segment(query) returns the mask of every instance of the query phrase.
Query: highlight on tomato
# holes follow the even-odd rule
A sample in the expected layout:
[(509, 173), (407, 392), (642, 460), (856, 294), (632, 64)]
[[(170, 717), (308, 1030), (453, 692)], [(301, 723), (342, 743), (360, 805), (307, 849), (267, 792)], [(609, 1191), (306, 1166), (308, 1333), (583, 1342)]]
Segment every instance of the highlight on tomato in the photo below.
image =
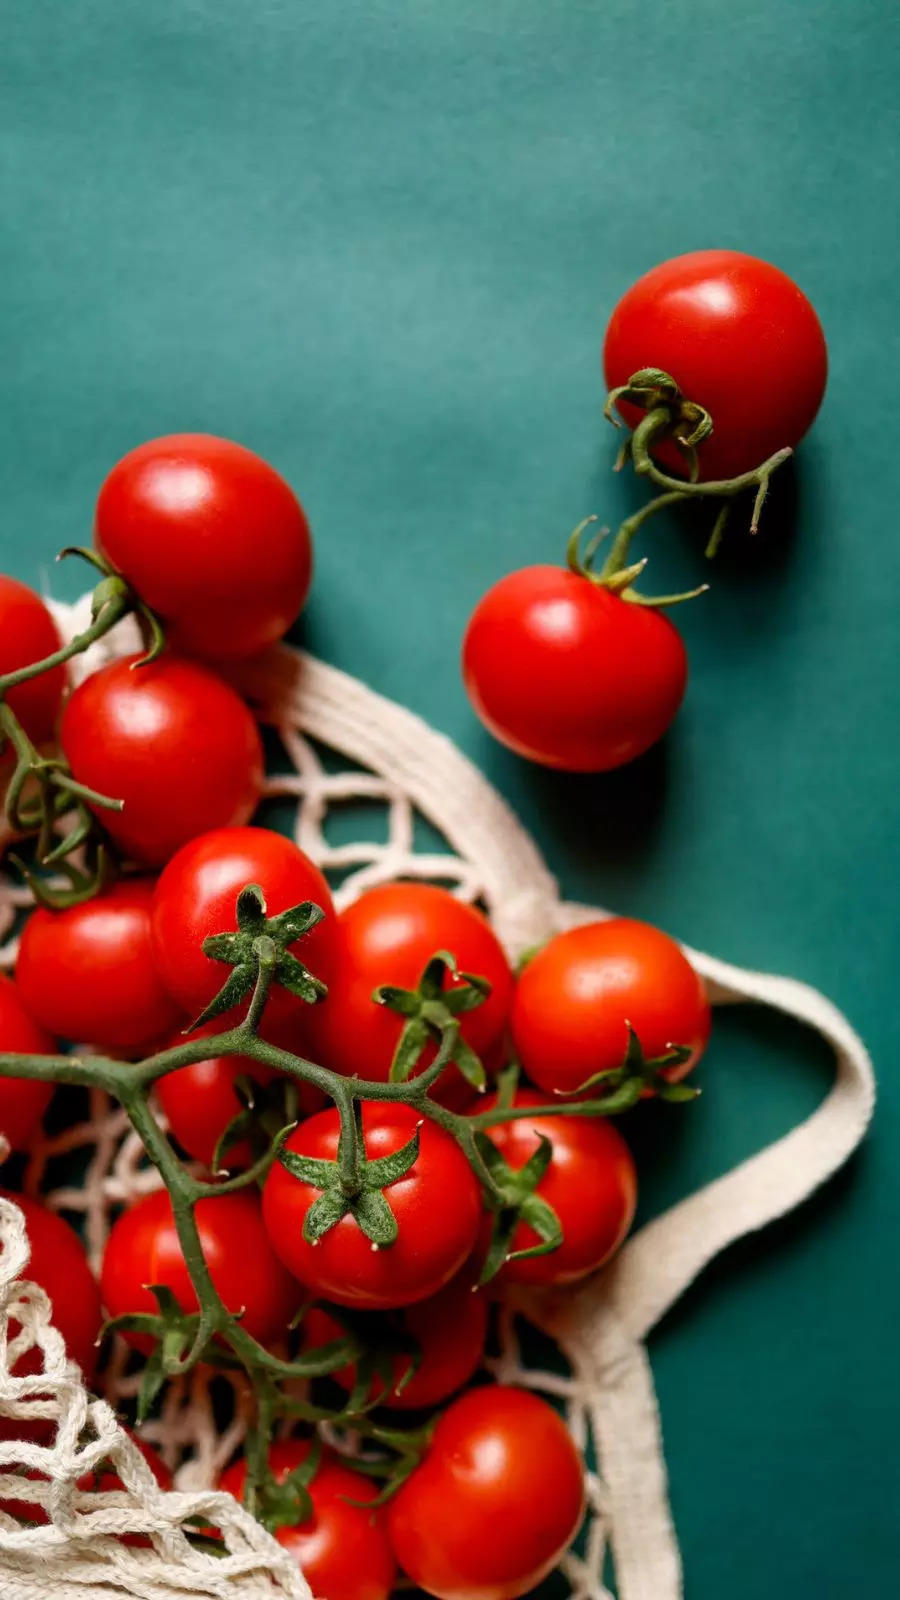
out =
[[(25, 1149), (36, 1133), (53, 1094), (53, 1085), (35, 1080), (0, 1076), (0, 1134), (14, 1151)], [(5, 974), (0, 974), (0, 1053), (49, 1055), (57, 1052), (56, 1040), (33, 1019), (26, 1008), (18, 985)]]

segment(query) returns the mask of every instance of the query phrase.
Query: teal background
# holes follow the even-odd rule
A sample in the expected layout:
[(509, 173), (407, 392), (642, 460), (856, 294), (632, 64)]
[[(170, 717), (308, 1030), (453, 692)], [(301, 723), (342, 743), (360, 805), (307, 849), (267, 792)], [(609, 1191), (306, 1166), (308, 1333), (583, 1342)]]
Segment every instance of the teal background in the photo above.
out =
[[(651, 1341), (690, 1600), (892, 1595), (898, 1570), (897, 1181), (896, 949), (897, 597), (900, 572), (893, 431), (897, 333), (898, 26), (892, 0), (601, 0), (367, 0), (3, 1), (0, 550), (5, 568), (72, 596), (84, 580), (50, 570), (58, 546), (88, 538), (93, 497), (112, 461), (143, 438), (181, 428), (233, 435), (269, 458), (296, 484), (315, 526), (319, 572), (302, 632), (311, 648), (420, 712), (475, 758), (536, 834), (568, 894), (641, 915), (732, 961), (794, 973), (826, 989), (864, 1031), (881, 1072), (881, 1107), (867, 1149), (818, 1201), (712, 1269)], [(578, 780), (532, 770), (492, 743), (473, 720), (458, 680), (457, 649), (467, 614), (486, 586), (514, 564), (556, 558), (569, 527), (589, 510), (615, 521), (642, 498), (634, 483), (609, 477), (614, 441), (602, 421), (598, 351), (609, 310), (632, 278), (662, 257), (706, 245), (738, 247), (778, 262), (810, 293), (828, 333), (833, 367), (825, 408), (754, 547), (737, 537), (715, 570), (713, 595), (679, 613), (693, 665), (688, 700), (666, 747), (619, 776)], [(804, 1034), (745, 1014), (722, 1018), (703, 1073), (704, 1101), (682, 1115), (654, 1107), (634, 1131), (649, 1212), (726, 1168), (810, 1110), (828, 1083), (828, 1062)], [(654, 588), (683, 587), (701, 572), (700, 540), (675, 519), (647, 533)]]

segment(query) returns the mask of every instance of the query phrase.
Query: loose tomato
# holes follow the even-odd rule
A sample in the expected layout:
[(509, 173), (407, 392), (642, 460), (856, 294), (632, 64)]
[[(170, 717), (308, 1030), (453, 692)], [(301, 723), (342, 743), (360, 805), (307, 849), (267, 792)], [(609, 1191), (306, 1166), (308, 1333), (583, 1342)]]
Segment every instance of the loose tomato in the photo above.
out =
[(163, 986), (155, 968), (151, 949), (150, 918), (153, 882), (135, 878), (114, 884), (90, 900), (61, 911), (40, 907), (31, 913), (23, 929), (16, 969), (17, 982), (26, 1007), (44, 1028), (62, 1038), (122, 1053), (136, 1053), (173, 1029), (180, 1013)]
[[(372, 1480), (343, 1465), (333, 1453), (326, 1451), (309, 1487), (313, 1515), (295, 1525), (277, 1528), (275, 1537), (295, 1559), (317, 1600), (387, 1600), (395, 1582), (396, 1568), (386, 1532), (383, 1511), (353, 1502), (369, 1502), (378, 1495), (378, 1486)], [(309, 1443), (301, 1439), (273, 1443), (269, 1453), (269, 1464), (276, 1481), (283, 1482), (309, 1455)], [(223, 1472), (219, 1486), (241, 1500), (246, 1482), (246, 1463), (242, 1458)]]
[[(394, 1410), (430, 1409), (463, 1387), (478, 1369), (484, 1353), (488, 1316), (487, 1301), (482, 1293), (474, 1291), (469, 1277), (463, 1274), (435, 1296), (408, 1307), (397, 1320), (384, 1317), (384, 1344), (397, 1329), (414, 1340), (419, 1350), (419, 1363), (411, 1373), (412, 1359), (400, 1351), (392, 1358), (391, 1385), (387, 1392), (380, 1378), (375, 1378), (368, 1399), (375, 1399)], [(312, 1351), (344, 1337), (344, 1330), (338, 1321), (321, 1308), (312, 1307), (303, 1320), (304, 1347)], [(349, 1393), (356, 1382), (356, 1365), (350, 1365), (330, 1374)], [(379, 1331), (373, 1325), (370, 1338), (378, 1345)]]
[[(715, 429), (698, 449), (701, 478), (728, 478), (750, 470), (784, 446), (796, 446), (811, 426), (823, 398), (827, 376), (827, 350), (820, 322), (809, 300), (786, 274), (768, 263), (734, 250), (705, 250), (682, 255), (662, 263), (636, 281), (617, 304), (606, 331), (603, 360), (608, 388), (624, 385), (640, 368), (657, 367), (673, 377), (687, 399), (708, 409)], [(660, 459), (684, 473), (685, 457), (669, 442), (658, 449)], [(634, 406), (622, 406), (623, 415), (632, 427), (642, 414)]]
[[(282, 1339), (298, 1304), (297, 1286), (275, 1256), (265, 1232), (257, 1196), (244, 1190), (199, 1200), (194, 1213), (204, 1255), (214, 1285), (227, 1308), (235, 1314), (242, 1311), (241, 1327), (264, 1345)], [(117, 1219), (109, 1234), (101, 1270), (101, 1295), (111, 1318), (130, 1313), (157, 1312), (158, 1306), (149, 1286), (168, 1286), (184, 1313), (196, 1312), (198, 1304), (179, 1242), (168, 1194), (160, 1189), (140, 1199)], [(131, 1336), (135, 1344), (142, 1348), (142, 1336)]]
[[(52, 1084), (22, 1078), (0, 1077), (0, 1134), (7, 1140), (12, 1151), (25, 1149), (37, 1129), (53, 1093)], [(34, 1021), (26, 1009), (17, 985), (5, 975), (0, 975), (0, 1054), (52, 1054), (56, 1052), (56, 1041)]]
[[(461, 1036), (479, 1057), (491, 1059), (506, 1026), (513, 981), (503, 949), (482, 913), (441, 888), (421, 883), (400, 882), (369, 889), (338, 917), (339, 942), (327, 1000), (309, 1016), (309, 1043), (318, 1060), (344, 1074), (386, 1082), (405, 1019), (373, 999), (373, 991), (385, 984), (409, 990), (415, 989), (429, 960), (440, 950), (453, 954), (460, 970), (488, 980), (491, 992), (478, 1007), (460, 1016)], [(456, 1068), (440, 1078), (435, 1097), (452, 1106), (466, 1105), (473, 1092)], [(424, 1068), (434, 1057), (434, 1047), (428, 1045), (420, 1061)], [(457, 988), (464, 980), (446, 975), (445, 989)]]
[[(0, 574), (0, 676), (44, 659), (60, 648), (61, 640), (50, 612), (36, 593), (12, 577)], [(53, 733), (65, 685), (65, 668), (57, 667), (13, 688), (4, 698), (32, 740), (41, 742)]]
[(546, 1578), (573, 1540), (583, 1516), (585, 1500), (583, 1463), (559, 1415), (544, 1401), (528, 1391), (494, 1385), (465, 1392), (438, 1420), (425, 1458), (388, 1504), (388, 1532), (399, 1564), (416, 1585), (442, 1600), (515, 1600)]
[[(272, 1167), (263, 1190), (263, 1216), (274, 1249), (291, 1272), (319, 1296), (343, 1305), (385, 1309), (407, 1305), (436, 1293), (459, 1271), (471, 1252), (480, 1226), (481, 1202), (478, 1185), (467, 1160), (453, 1139), (429, 1120), (419, 1126), (419, 1155), (407, 1174), (385, 1188), (385, 1197), (400, 1229), (393, 1245), (376, 1250), (353, 1217), (348, 1213), (313, 1246), (301, 1234), (305, 1215), (321, 1192), (290, 1174), (279, 1162)], [(366, 1103), (361, 1108), (366, 1155), (373, 1160), (395, 1153), (408, 1143), (421, 1119), (412, 1106)], [(321, 1160), (336, 1161), (341, 1122), (335, 1108), (310, 1117), (286, 1141), (285, 1150)]]
[(672, 722), (682, 700), (687, 680), (687, 658), (681, 637), (667, 617), (654, 608), (626, 601), (587, 577), (553, 566), (534, 566), (511, 573), (492, 587), (476, 607), (465, 634), (462, 665), (465, 685), (474, 708), (489, 730), (503, 743), (530, 760), (567, 771), (607, 771), (635, 759), (659, 739)]
[[(101, 1324), (100, 1294), (78, 1235), (66, 1221), (36, 1201), (17, 1193), (1, 1190), (2, 1197), (15, 1203), (23, 1211), (31, 1256), (22, 1276), (45, 1290), (52, 1304), (52, 1324), (64, 1338), (67, 1354), (80, 1366), (89, 1382), (95, 1372), (98, 1356), (97, 1341)], [(41, 1373), (44, 1362), (39, 1351), (33, 1348), (16, 1363), (16, 1376)]]
[(710, 1007), (702, 980), (673, 939), (648, 924), (628, 918), (614, 918), (581, 926), (555, 936), (527, 963), (517, 983), (512, 1012), (512, 1031), (518, 1057), (527, 1076), (546, 1093), (572, 1093), (595, 1074), (623, 1064), (631, 1025), (648, 1059), (662, 1057), (673, 1044), (690, 1048), (690, 1058), (666, 1074), (674, 1081), (690, 1071), (702, 1054), (710, 1034)]
[[(520, 1170), (535, 1153), (542, 1138), (550, 1139), (553, 1149), (551, 1163), (534, 1192), (555, 1211), (563, 1232), (563, 1243), (547, 1254), (508, 1261), (492, 1283), (570, 1284), (603, 1266), (620, 1247), (633, 1221), (637, 1197), (636, 1171), (629, 1147), (608, 1119), (546, 1115), (492, 1125), (486, 1131), (511, 1169)], [(513, 1252), (539, 1244), (539, 1235), (524, 1221), (518, 1224), (509, 1243)], [(540, 1094), (520, 1089), (513, 1098), (516, 1107), (540, 1106), (543, 1102)], [(495, 1096), (478, 1111), (495, 1109)]]
[(68, 700), (62, 719), (61, 742), (75, 779), (92, 789), (125, 802), (123, 811), (95, 808), (107, 832), (127, 857), (148, 865), (161, 866), (187, 841), (214, 828), (246, 823), (260, 800), (263, 777), (263, 750), (257, 724), (239, 695), (217, 675), (195, 663), (167, 655), (137, 668), (137, 656), (113, 662), (87, 678)]
[(147, 441), (122, 457), (103, 483), (96, 507), (95, 538), (99, 548), (167, 624), (171, 641), (192, 654), (216, 660), (249, 657), (281, 637), (299, 614), (308, 590), (313, 565), (309, 529), (302, 507), (287, 482), (259, 456), (232, 441), (203, 434), (176, 434)]

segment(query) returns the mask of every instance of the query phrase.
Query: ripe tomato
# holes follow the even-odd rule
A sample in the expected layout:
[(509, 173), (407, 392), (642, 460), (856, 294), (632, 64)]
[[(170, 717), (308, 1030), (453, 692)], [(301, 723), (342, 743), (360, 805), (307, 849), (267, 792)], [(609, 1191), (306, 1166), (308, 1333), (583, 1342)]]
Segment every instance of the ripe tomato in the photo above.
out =
[[(378, 1310), (407, 1305), (436, 1293), (458, 1272), (471, 1253), (480, 1225), (481, 1201), (478, 1185), (467, 1160), (452, 1138), (429, 1120), (421, 1124), (419, 1156), (407, 1174), (385, 1189), (385, 1196), (400, 1228), (394, 1244), (375, 1250), (353, 1217), (348, 1213), (313, 1246), (302, 1237), (305, 1213), (322, 1192), (294, 1177), (278, 1162), (272, 1167), (263, 1190), (263, 1216), (274, 1249), (291, 1272), (318, 1295), (340, 1304)], [(367, 1103), (361, 1108), (366, 1154), (372, 1160), (395, 1153), (408, 1143), (421, 1119), (411, 1106)], [(336, 1160), (340, 1130), (338, 1110), (332, 1108), (308, 1119), (286, 1140), (286, 1150), (329, 1161)]]
[[(617, 1251), (632, 1224), (637, 1198), (637, 1179), (633, 1159), (625, 1141), (609, 1120), (546, 1115), (491, 1126), (486, 1131), (512, 1170), (520, 1170), (537, 1150), (541, 1137), (549, 1138), (554, 1149), (551, 1161), (535, 1192), (556, 1212), (564, 1234), (559, 1248), (546, 1254), (507, 1262), (492, 1283), (569, 1284), (601, 1267)], [(540, 1236), (525, 1222), (518, 1224), (509, 1247), (515, 1251), (537, 1245)], [(515, 1106), (537, 1106), (543, 1103), (541, 1095), (522, 1089), (514, 1097)], [(495, 1108), (495, 1097), (478, 1110)]]
[[(373, 1000), (373, 990), (384, 984), (415, 990), (430, 958), (443, 949), (454, 956), (461, 971), (488, 979), (492, 993), (476, 1008), (460, 1017), (461, 1035), (478, 1056), (490, 1058), (503, 1034), (512, 993), (512, 977), (503, 949), (482, 913), (441, 888), (421, 883), (400, 882), (370, 889), (338, 916), (339, 944), (327, 1000), (310, 1015), (308, 1030), (311, 1048), (319, 1061), (344, 1074), (386, 1082), (405, 1018)], [(436, 1097), (448, 1105), (466, 1105), (472, 1098), (471, 1088), (455, 1068), (440, 1079)], [(424, 1068), (434, 1057), (434, 1047), (428, 1047), (421, 1060)], [(444, 988), (453, 988), (464, 980), (449, 979)]]
[[(56, 652), (60, 648), (61, 640), (50, 612), (36, 593), (12, 577), (0, 574), (0, 676), (36, 662)], [(5, 698), (32, 740), (39, 742), (48, 738), (53, 732), (65, 685), (65, 668), (57, 667), (12, 689)]]
[[(604, 363), (608, 388), (624, 385), (634, 373), (645, 367), (658, 367), (674, 378), (686, 398), (708, 409), (715, 429), (698, 450), (701, 478), (714, 479), (736, 476), (755, 467), (783, 446), (796, 446), (812, 424), (822, 400), (827, 378), (827, 351), (823, 331), (812, 305), (795, 283), (778, 268), (746, 254), (728, 250), (705, 250), (678, 256), (653, 268), (632, 285), (615, 307), (605, 336)], [(684, 474), (685, 458), (671, 442), (659, 449), (659, 458)], [(631, 427), (642, 414), (632, 405), (621, 409)]]
[[(65, 1220), (36, 1201), (17, 1193), (0, 1191), (2, 1198), (13, 1201), (24, 1214), (31, 1258), (23, 1273), (23, 1278), (44, 1288), (52, 1304), (52, 1323), (64, 1339), (67, 1353), (81, 1368), (89, 1383), (95, 1371), (98, 1357), (97, 1342), (101, 1324), (100, 1294), (78, 1235)], [(38, 1350), (33, 1349), (20, 1358), (15, 1369), (18, 1376), (37, 1374), (43, 1370), (43, 1358)]]
[(213, 828), (246, 823), (259, 801), (263, 778), (263, 751), (257, 724), (239, 695), (225, 682), (203, 666), (168, 655), (137, 669), (138, 656), (110, 663), (84, 681), (68, 700), (62, 719), (61, 742), (75, 779), (89, 787), (125, 803), (122, 813), (95, 807), (105, 829), (126, 856), (147, 865), (162, 866), (188, 840)]
[[(53, 1093), (53, 1085), (23, 1078), (0, 1077), (0, 1133), (8, 1142), (12, 1151), (25, 1149), (37, 1129)], [(16, 984), (5, 975), (0, 975), (0, 1053), (21, 1054), (52, 1054), (56, 1052), (56, 1041), (34, 1021), (26, 1009)]]
[(416, 1585), (442, 1600), (513, 1600), (535, 1587), (551, 1571), (572, 1541), (583, 1517), (585, 1500), (583, 1463), (560, 1417), (547, 1403), (528, 1391), (493, 1385), (465, 1392), (438, 1420), (425, 1458), (388, 1504), (388, 1531), (398, 1563)]
[(153, 883), (148, 879), (134, 879), (116, 883), (88, 901), (60, 911), (40, 907), (31, 913), (23, 929), (16, 969), (17, 982), (26, 1007), (44, 1028), (62, 1038), (121, 1053), (136, 1053), (173, 1029), (180, 1015), (156, 973), (151, 950), (150, 917)]
[(96, 508), (95, 539), (98, 547), (168, 625), (170, 641), (192, 654), (217, 660), (247, 657), (280, 639), (299, 614), (308, 592), (312, 562), (309, 528), (302, 507), (287, 482), (258, 455), (231, 441), (204, 434), (176, 434), (147, 441), (123, 457), (113, 468), (101, 488)]
[(666, 1069), (669, 1077), (677, 1080), (690, 1071), (702, 1054), (710, 1034), (710, 1009), (703, 982), (673, 939), (650, 925), (626, 917), (583, 925), (553, 937), (526, 965), (517, 983), (512, 1012), (512, 1031), (518, 1057), (527, 1076), (547, 1093), (572, 1093), (596, 1073), (621, 1066), (627, 1049), (629, 1023), (634, 1030), (648, 1059), (663, 1056), (671, 1045), (689, 1046), (692, 1055), (677, 1069)]
[[(398, 1352), (393, 1358), (391, 1387), (387, 1392), (380, 1378), (374, 1379), (369, 1398), (379, 1397), (382, 1403), (394, 1410), (415, 1410), (433, 1407), (460, 1389), (473, 1376), (481, 1363), (487, 1331), (488, 1309), (485, 1295), (474, 1291), (470, 1279), (465, 1274), (432, 1297), (408, 1307), (397, 1320), (400, 1329), (414, 1339), (419, 1348), (420, 1362), (409, 1378), (398, 1388), (411, 1366), (410, 1356)], [(306, 1314), (303, 1321), (304, 1349), (316, 1350), (344, 1336), (343, 1327), (324, 1310), (314, 1306)], [(349, 1365), (329, 1375), (349, 1392), (356, 1382), (356, 1365)], [(385, 1337), (389, 1337), (393, 1320), (385, 1317)], [(371, 1337), (377, 1342), (379, 1333), (373, 1328)]]
[[(396, 1568), (386, 1532), (384, 1512), (351, 1502), (372, 1501), (378, 1494), (378, 1484), (342, 1464), (333, 1453), (326, 1451), (309, 1487), (313, 1515), (295, 1526), (278, 1527), (274, 1535), (296, 1560), (317, 1600), (387, 1600), (395, 1582)], [(309, 1452), (308, 1440), (290, 1440), (273, 1443), (269, 1453), (269, 1464), (276, 1481), (282, 1482), (303, 1463)], [(239, 1499), (243, 1498), (247, 1465), (242, 1458), (223, 1472), (219, 1486)]]
[(627, 601), (587, 578), (553, 566), (534, 566), (508, 574), (488, 591), (472, 614), (464, 640), (462, 666), (466, 690), (479, 717), (499, 740), (528, 759), (566, 771), (606, 771), (632, 760), (658, 740), (672, 722), (684, 695), (688, 665), (682, 639), (669, 619), (658, 610)]
[[(199, 1200), (194, 1212), (205, 1258), (213, 1283), (229, 1311), (244, 1312), (240, 1325), (257, 1341), (267, 1344), (282, 1338), (298, 1304), (297, 1286), (274, 1255), (264, 1229), (257, 1196), (245, 1190)], [(118, 1218), (109, 1233), (101, 1270), (101, 1294), (110, 1317), (139, 1312), (157, 1312), (157, 1303), (149, 1288), (153, 1285), (168, 1286), (184, 1313), (196, 1312), (198, 1305), (178, 1239), (168, 1193), (160, 1190), (141, 1198)], [(133, 1336), (133, 1342), (141, 1349), (144, 1336)]]

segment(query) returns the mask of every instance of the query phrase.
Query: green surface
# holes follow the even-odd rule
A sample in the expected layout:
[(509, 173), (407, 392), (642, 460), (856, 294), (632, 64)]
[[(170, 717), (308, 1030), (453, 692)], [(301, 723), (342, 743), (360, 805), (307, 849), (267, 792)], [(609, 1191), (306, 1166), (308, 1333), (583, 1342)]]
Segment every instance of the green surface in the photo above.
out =
[[(895, 1334), (900, 1302), (894, 1263), (898, 1223), (895, 956), (898, 542), (894, 528), (895, 444), (886, 463), (871, 423), (895, 410), (898, 28), (893, 0), (597, 0), (421, 0), (416, 4), (306, 0), (3, 1), (2, 21), (2, 561), (23, 578), (49, 577), (56, 547), (86, 538), (96, 486), (116, 456), (148, 435), (187, 427), (227, 433), (267, 455), (298, 487), (316, 530), (319, 571), (304, 633), (310, 647), (425, 715), (479, 762), (539, 837), (568, 894), (645, 916), (733, 961), (791, 972), (825, 988), (867, 1035), (883, 1077), (880, 1114), (866, 1151), (817, 1203), (713, 1269), (652, 1341), (690, 1600), (893, 1595), (899, 1558)], [(776, 261), (809, 291), (829, 335), (833, 370), (825, 408), (758, 544), (725, 555), (710, 598), (680, 612), (694, 672), (685, 708), (665, 749), (622, 776), (579, 781), (532, 771), (492, 744), (471, 717), (458, 680), (457, 647), (467, 613), (486, 585), (515, 563), (554, 558), (569, 527), (589, 509), (617, 519), (641, 491), (607, 474), (614, 446), (601, 421), (598, 349), (607, 312), (631, 278), (662, 257), (707, 244), (742, 248)], [(829, 1069), (803, 1035), (742, 1014), (720, 1022), (696, 1110), (648, 1120), (639, 1137), (647, 1209), (676, 1198), (797, 1120), (821, 1095)], [(675, 521), (652, 531), (653, 588), (682, 587), (701, 567), (698, 543)]]

